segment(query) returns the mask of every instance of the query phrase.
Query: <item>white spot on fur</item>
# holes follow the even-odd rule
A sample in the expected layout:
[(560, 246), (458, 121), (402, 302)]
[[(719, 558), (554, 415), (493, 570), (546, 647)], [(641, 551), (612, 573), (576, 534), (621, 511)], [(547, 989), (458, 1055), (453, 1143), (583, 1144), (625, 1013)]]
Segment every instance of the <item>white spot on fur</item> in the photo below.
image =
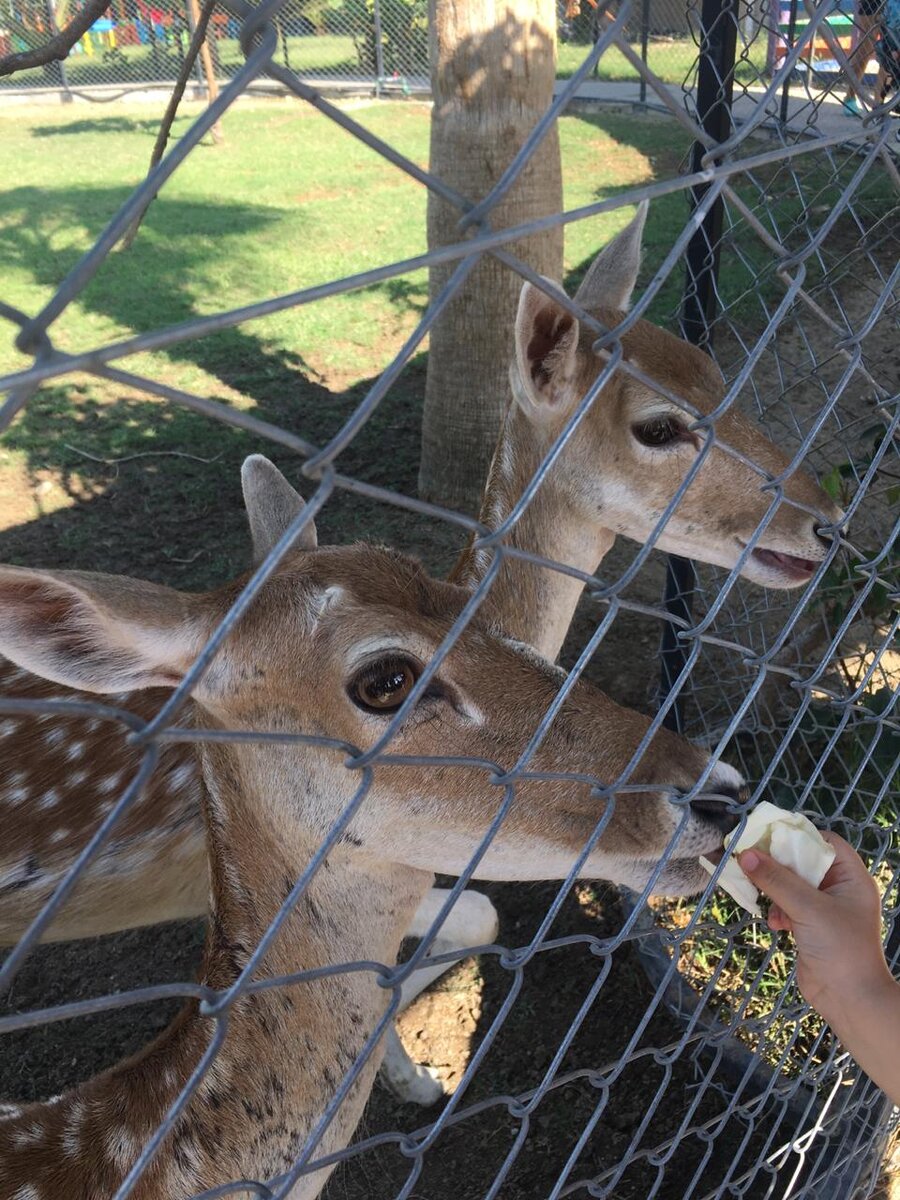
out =
[(43, 739), (46, 745), (51, 748), (59, 745), (66, 740), (66, 732), (57, 725), (46, 732)]
[(43, 1139), (46, 1133), (45, 1127), (39, 1123), (34, 1122), (29, 1125), (13, 1131), (11, 1138), (13, 1145), (20, 1148), (30, 1146)]
[(73, 1157), (77, 1156), (81, 1149), (81, 1129), (85, 1111), (85, 1105), (82, 1100), (74, 1099), (67, 1117), (62, 1135), (62, 1145), (65, 1152)]
[(84, 742), (77, 740), (70, 741), (66, 749), (66, 758), (70, 761), (82, 757), (84, 749)]
[(29, 799), (30, 793), (28, 789), (24, 787), (13, 788), (6, 794), (5, 799), (8, 806), (12, 807), (16, 807), (24, 803)]
[(173, 770), (170, 774), (169, 778), (171, 786), (178, 791), (185, 788), (195, 780), (196, 776), (195, 764), (191, 763), (184, 763)]
[(15, 1193), (11, 1196), (10, 1200), (41, 1200), (41, 1194), (32, 1184), (24, 1184), (17, 1189)]
[(70, 834), (70, 830), (63, 828), (54, 830), (49, 839), (50, 843), (53, 844), (61, 842), (67, 839)]
[(25, 861), (23, 861), (0, 873), (0, 889), (15, 885), (22, 884), (23, 878), (27, 878), (27, 869)]
[(140, 1148), (137, 1140), (123, 1124), (119, 1126), (109, 1129), (106, 1134), (106, 1144), (107, 1154), (118, 1169), (123, 1172), (127, 1172), (132, 1166), (138, 1155)]
[(67, 777), (67, 780), (70, 786), (75, 787), (79, 787), (88, 779), (88, 770), (81, 769), (74, 772)]
[(51, 788), (43, 794), (37, 803), (38, 807), (45, 810), (56, 806), (60, 801), (61, 797), (59, 792), (56, 788)]
[(718, 762), (712, 772), (709, 781), (710, 785), (719, 785), (729, 789), (742, 787), (744, 783), (744, 778), (734, 767), (724, 762)]
[(17, 732), (19, 725), (19, 721), (13, 717), (0, 722), (0, 737), (11, 736)]

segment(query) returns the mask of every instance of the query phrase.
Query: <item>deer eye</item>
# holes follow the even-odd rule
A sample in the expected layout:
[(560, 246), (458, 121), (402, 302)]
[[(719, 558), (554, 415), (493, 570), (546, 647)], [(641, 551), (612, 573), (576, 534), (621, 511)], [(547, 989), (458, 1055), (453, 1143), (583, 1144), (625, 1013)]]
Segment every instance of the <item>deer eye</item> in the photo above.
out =
[(643, 445), (653, 448), (662, 447), (681, 440), (692, 440), (690, 435), (685, 425), (673, 417), (658, 417), (632, 426), (632, 432), (635, 438)]
[(365, 711), (379, 713), (393, 713), (399, 709), (412, 690), (421, 672), (419, 666), (408, 659), (397, 656), (382, 658), (369, 664), (355, 675), (348, 685), (348, 694), (354, 704)]

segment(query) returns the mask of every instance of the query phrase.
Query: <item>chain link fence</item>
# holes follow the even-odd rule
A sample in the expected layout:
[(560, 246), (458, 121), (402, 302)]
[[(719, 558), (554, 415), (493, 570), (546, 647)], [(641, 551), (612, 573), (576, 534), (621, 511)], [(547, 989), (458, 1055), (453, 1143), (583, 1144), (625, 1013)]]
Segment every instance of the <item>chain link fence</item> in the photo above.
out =
[[(228, 0), (224, 36), (244, 48), (222, 92), (129, 198), (38, 314), (0, 307), (29, 363), (4, 378), (0, 429), (33, 406), (40, 387), (85, 372), (251, 433), (299, 456), (312, 495), (250, 577), (172, 698), (157, 712), (140, 715), (137, 704), (5, 695), (0, 714), (14, 723), (77, 716), (130, 730), (142, 765), (105, 807), (104, 816), (0, 971), (6, 990), (119, 823), (130, 818), (166, 746), (206, 740), (286, 742), (344, 764), (348, 802), (296, 876), (262, 940), (241, 948), (231, 979), (156, 986), (0, 1017), (2, 1034), (172, 996), (190, 1000), (207, 1035), (172, 1072), (150, 1127), (105, 1129), (104, 1195), (314, 1196), (335, 1164), (334, 1194), (399, 1197), (497, 1195), (685, 1200), (731, 1196), (840, 1200), (877, 1194), (879, 1159), (897, 1117), (798, 994), (790, 950), (708, 888), (700, 902), (650, 899), (719, 757), (742, 769), (751, 793), (731, 805), (738, 814), (763, 797), (807, 813), (857, 846), (883, 890), (886, 946), (895, 972), (900, 961), (898, 810), (900, 759), (897, 532), (900, 467), (898, 172), (890, 103), (853, 122), (834, 102), (834, 86), (798, 69), (816, 38), (824, 38), (839, 64), (847, 55), (819, 9), (795, 24), (785, 52), (764, 65), (758, 51), (782, 34), (780, 13), (761, 17), (726, 0), (688, 7), (693, 58), (678, 89), (636, 51), (643, 11), (626, 1), (580, 52), (581, 62), (491, 195), (465, 199), (315, 90), (302, 21), (328, 22), (331, 10)], [(399, 966), (354, 951), (313, 970), (300, 961), (266, 976), (256, 974), (295, 912), (308, 913), (328, 857), (373, 802), (377, 772), (393, 764), (452, 774), (461, 761), (398, 752), (404, 721), (483, 604), (502, 564), (516, 557), (547, 564), (547, 556), (511, 547), (509, 535), (615, 371), (679, 411), (700, 452), (640, 548), (582, 578), (598, 619), (515, 764), (462, 760), (498, 792), (473, 855), (410, 958)], [(477, 257), (492, 253), (539, 287), (541, 283), (507, 248), (537, 226), (492, 231), (489, 214), (582, 84), (615, 53), (641, 78), (648, 98), (692, 139), (682, 172), (547, 219), (568, 224), (675, 193), (684, 195), (683, 225), (626, 317), (612, 330), (572, 301), (567, 305), (606, 352), (605, 365), (521, 498), (495, 529), (342, 471), (337, 461), (378, 408)], [(64, 354), (53, 345), (54, 322), (84, 291), (141, 210), (236, 99), (266, 76), (334, 122), (334, 137), (353, 138), (460, 209), (461, 240), (452, 246), (295, 292)], [(317, 513), (343, 492), (467, 529), (489, 564), (399, 713), (366, 751), (327, 727), (317, 732), (186, 730), (177, 718), (186, 697)], [(357, 1134), (340, 1123), (371, 1087), (371, 1065), (429, 948), (455, 963), (472, 947), (443, 948), (442, 927), (529, 783), (560, 784), (534, 763), (570, 691), (619, 625), (663, 632), (657, 713), (617, 778), (590, 779), (603, 818), (550, 894), (539, 927), (524, 941), (512, 927), (479, 950), (496, 994), (490, 1017), (454, 1093), (432, 1121), (406, 1107)], [(130, 358), (405, 275), (440, 258), (460, 267), (342, 429), (325, 444), (176, 386)], [(623, 917), (612, 933), (557, 933), (556, 920), (627, 791), (634, 767), (664, 724), (712, 751), (700, 780), (677, 797), (679, 828), (639, 894), (623, 895)], [(262, 1085), (252, 1072), (224, 1078), (229, 1026), (272, 993), (292, 998), (326, 978), (352, 994), (355, 980), (377, 980), (387, 1000), (383, 1013), (323, 1064), (320, 1045), (268, 1044), (269, 1059), (318, 1081), (316, 1105), (282, 1112), (283, 1077)], [(752, 470), (770, 505), (728, 570), (670, 557), (662, 602), (635, 601), (630, 591), (714, 448)], [(765, 590), (741, 577), (779, 513), (799, 507), (789, 493), (799, 471), (809, 471), (845, 515), (835, 524), (816, 507), (804, 509), (828, 529), (828, 551), (797, 591)], [(727, 383), (710, 413), (620, 349), (649, 303), (669, 296), (670, 326), (713, 355)], [(535, 975), (543, 980), (532, 1038), (549, 1026), (555, 980), (582, 953), (595, 964), (590, 984), (527, 1084), (510, 1068), (504, 1034)], [(744, 411), (789, 454), (789, 466), (775, 474), (721, 435), (725, 419)], [(71, 1100), (0, 1121), (0, 1171), (13, 1169), (43, 1120), (71, 1119)], [(572, 1046), (596, 1022), (620, 1021), (628, 1033), (613, 1058), (572, 1057)], [(233, 1103), (244, 1116), (207, 1145), (192, 1141), (190, 1121)], [(55, 1195), (81, 1195), (63, 1160), (76, 1127), (57, 1130)], [(238, 1146), (252, 1169), (241, 1178), (194, 1170)], [(4, 1198), (51, 1194), (23, 1175), (1, 1174)], [(578, 884), (579, 902), (589, 916), (611, 900)], [(0, 905), (30, 886), (28, 872), (5, 879)], [(367, 33), (344, 61), (362, 73)], [(259, 1131), (291, 1149), (273, 1163)], [(384, 75), (413, 62), (385, 57)], [(380, 916), (366, 913), (374, 946)]]
[[(279, 62), (302, 77), (332, 86), (408, 94), (428, 90), (428, 0), (292, 0), (275, 20)], [(173, 83), (183, 62), (196, 16), (186, 0), (112, 0), (109, 10), (78, 41), (65, 61), (0, 78), (0, 88), (86, 91), (102, 100), (106, 91), (138, 90)], [(694, 77), (701, 26), (693, 6), (669, 0), (643, 0), (630, 8), (622, 36), (660, 80), (678, 86)], [(750, 4), (742, 15), (737, 78), (744, 82), (771, 76), (810, 20), (799, 0)], [(77, 11), (77, 0), (8, 0), (0, 24), (0, 56), (33, 46)], [(860, 40), (854, 5), (847, 2), (826, 8), (823, 31), (803, 40), (804, 50), (791, 67), (796, 76), (809, 75), (813, 86), (826, 86), (840, 70), (824, 28), (832, 32), (846, 53)], [(560, 4), (558, 53), (560, 78), (569, 78), (603, 30), (602, 9), (585, 4)], [(213, 13), (208, 41), (216, 77), (224, 83), (243, 63), (237, 20), (222, 4)], [(639, 82), (643, 77), (632, 62), (613, 47), (596, 61), (591, 77), (610, 83)], [(205, 87), (203, 72), (197, 69), (196, 85)]]
[[(337, 86), (370, 87), (379, 91), (418, 91), (428, 87), (427, 0), (344, 0), (339, 4), (321, 0), (292, 0), (276, 18), (277, 56), (284, 66), (305, 78)], [(64, 61), (0, 78), (0, 88), (48, 88), (78, 91), (94, 89), (135, 90), (174, 83), (183, 64), (196, 17), (186, 0), (114, 0), (105, 14), (87, 30)], [(54, 6), (51, 0), (9, 0), (0, 28), (0, 56), (41, 42), (49, 30), (63, 26), (74, 8), (65, 0)], [(208, 43), (216, 76), (222, 83), (236, 74), (244, 60), (239, 41), (240, 23), (226, 7), (217, 5), (211, 19)], [(205, 87), (203, 72), (197, 71), (196, 84)]]

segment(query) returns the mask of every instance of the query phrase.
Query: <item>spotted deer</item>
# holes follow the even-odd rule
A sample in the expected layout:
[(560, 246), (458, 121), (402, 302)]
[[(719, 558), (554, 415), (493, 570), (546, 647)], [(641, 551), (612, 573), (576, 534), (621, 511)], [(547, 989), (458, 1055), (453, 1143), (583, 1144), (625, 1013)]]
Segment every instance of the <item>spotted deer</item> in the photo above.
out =
[[(682, 410), (622, 370), (608, 380), (509, 536), (508, 544), (592, 574), (619, 533), (644, 542), (699, 454), (701, 441)], [(10, 832), (0, 858), (0, 942), (17, 941), (135, 771), (137, 760), (116, 722), (81, 718), (0, 718), (2, 741), (0, 819)], [(178, 744), (166, 747), (142, 802), (126, 816), (43, 937), (50, 939), (83, 937), (143, 924), (201, 915), (207, 911), (206, 851), (200, 816), (202, 784), (192, 748)], [(592, 350), (592, 338), (555, 299), (526, 283), (520, 298), (511, 375), (512, 392), (485, 491), (481, 520), (490, 530), (500, 528), (604, 363)], [(762, 476), (718, 446), (713, 446), (657, 541), (658, 547), (731, 568), (772, 504), (761, 488)], [(797, 469), (784, 484), (784, 498), (742, 571), (762, 586), (791, 587), (806, 582), (827, 551), (827, 528), (842, 515), (809, 476)], [(581, 580), (510, 557), (493, 582), (486, 612), (509, 633), (555, 660), (582, 589)], [(707, 355), (654, 325), (639, 320), (622, 338), (623, 355), (649, 376), (708, 414), (724, 396), (722, 377)], [(612, 328), (628, 307), (638, 272), (645, 205), (630, 225), (600, 253), (574, 299)], [(496, 936), (496, 914), (484, 895), (466, 891), (445, 921), (435, 950), (488, 943)], [(731, 407), (716, 422), (716, 437), (773, 476), (785, 470), (789, 460), (756, 426)], [(441, 1093), (425, 1073), (411, 1066), (395, 1043), (387, 1057), (390, 1083), (406, 1098), (427, 1102)], [(0, 694), (39, 698), (49, 694), (46, 681), (11, 664), (0, 665)], [(468, 546), (451, 574), (451, 580), (471, 589), (485, 577), (491, 553)], [(148, 720), (162, 703), (158, 690), (121, 693), (120, 704)], [(445, 897), (438, 893), (423, 901), (409, 932), (418, 937), (428, 930)], [(408, 996), (447, 968), (435, 965), (417, 973)], [(269, 545), (260, 529), (251, 527), (257, 560)]]
[[(201, 740), (204, 826), (210, 865), (209, 921), (201, 978), (210, 989), (230, 988), (298, 878), (360, 785), (344, 746), (368, 749), (380, 738), (462, 610), (470, 593), (457, 585), (434, 581), (409, 557), (363, 544), (313, 549), (309, 544), (288, 551), (192, 690), (194, 722), (200, 730), (329, 735), (342, 749), (300, 742)], [(388, 755), (442, 759), (443, 765), (376, 762), (367, 793), (254, 973), (258, 979), (357, 960), (392, 963), (437, 870), (461, 873), (489, 830), (505, 791), (491, 777), (515, 768), (565, 674), (478, 615), (463, 631), (389, 744)], [(583, 875), (643, 888), (662, 858), (659, 890), (675, 895), (697, 891), (706, 881), (696, 856), (718, 848), (741, 777), (666, 729), (655, 734), (633, 771), (625, 773), (650, 722), (580, 682), (562, 706), (527, 767), (544, 779), (521, 778), (514, 800), (476, 867), (479, 878), (501, 880), (563, 878), (603, 821)], [(228, 1031), (218, 1055), (132, 1192), (133, 1200), (179, 1200), (236, 1180), (268, 1180), (290, 1169), (342, 1078), (385, 1013), (388, 997), (372, 971), (354, 971), (244, 994), (230, 1006)], [(96, 573), (0, 568), (0, 651), (19, 666), (61, 687), (108, 694), (176, 687), (234, 600), (241, 582), (199, 595)], [(47, 1200), (97, 1200), (114, 1194), (209, 1045), (211, 1024), (192, 1001), (163, 1035), (143, 1052), (61, 1096), (0, 1118), (0, 1196)], [(255, 456), (244, 465), (244, 488), (255, 536), (273, 546), (303, 503), (267, 460)], [(317, 1147), (325, 1155), (345, 1145), (352, 1135), (375, 1076), (377, 1051), (360, 1074)], [(324, 1169), (297, 1181), (291, 1200), (317, 1196), (329, 1172)], [(589, 780), (627, 790), (599, 795)], [(446, 766), (455, 757), (477, 760), (476, 765)]]

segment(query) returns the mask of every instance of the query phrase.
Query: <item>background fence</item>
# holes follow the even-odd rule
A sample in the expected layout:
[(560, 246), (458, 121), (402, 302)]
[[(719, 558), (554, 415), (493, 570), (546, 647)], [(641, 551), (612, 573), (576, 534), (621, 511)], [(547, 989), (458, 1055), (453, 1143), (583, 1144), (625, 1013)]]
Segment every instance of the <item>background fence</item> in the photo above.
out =
[[(428, 0), (291, 0), (275, 18), (278, 62), (304, 78), (334, 87), (407, 93), (428, 90)], [(0, 78), (0, 89), (47, 88), (87, 91), (102, 100), (105, 88), (115, 93), (172, 83), (184, 59), (196, 14), (187, 0), (114, 0), (109, 10), (79, 41), (65, 61)], [(661, 81), (679, 85), (694, 77), (701, 26), (698, 7), (670, 0), (642, 0), (630, 9), (623, 35)], [(800, 0), (756, 0), (741, 15), (741, 47), (736, 78), (745, 83), (767, 76), (803, 30), (808, 20)], [(40, 42), (49, 29), (63, 25), (79, 0), (5, 0), (0, 25), (0, 56)], [(570, 77), (602, 30), (601, 12), (586, 0), (576, 16), (566, 17), (566, 5), (560, 4), (558, 54), (560, 79)], [(223, 81), (234, 75), (243, 61), (239, 40), (239, 23), (224, 5), (218, 5), (212, 18), (209, 42), (216, 76)], [(807, 48), (794, 65), (794, 72), (828, 82), (840, 71), (831, 44), (820, 34), (807, 40)], [(639, 81), (638, 69), (613, 47), (596, 61), (591, 77), (610, 82)], [(854, 26), (854, 0), (841, 0), (829, 8), (827, 21), (847, 50)], [(203, 72), (197, 67), (196, 85), (205, 87)]]
[[(665, 604), (633, 603), (629, 587), (650, 551), (618, 550), (590, 584), (592, 655), (632, 646), (645, 631), (667, 630), (662, 678), (667, 701), (655, 720), (678, 724), (743, 768), (754, 794), (808, 812), (856, 844), (885, 889), (886, 936), (894, 967), (898, 962), (898, 584), (895, 552), (898, 491), (898, 174), (891, 148), (895, 126), (883, 110), (859, 124), (828, 125), (828, 88), (788, 93), (785, 85), (823, 27), (815, 13), (769, 81), (757, 57), (760, 27), (736, 7), (708, 0), (690, 19), (704, 29), (698, 87), (690, 65), (680, 95), (653, 70), (639, 68), (648, 95), (693, 142), (683, 173), (594, 203), (582, 216), (678, 189), (684, 196), (683, 227), (665, 263), (655, 262), (643, 298), (669, 299), (671, 324), (713, 353), (729, 384), (725, 403), (747, 410), (821, 480), (848, 513), (824, 564), (800, 593), (763, 592), (732, 574), (672, 561)], [(374, 1117), (363, 1136), (345, 1152), (334, 1193), (371, 1196), (466, 1195), (641, 1197), (798, 1197), (827, 1200), (875, 1194), (878, 1158), (893, 1121), (883, 1099), (809, 1012), (795, 988), (791, 954), (719, 899), (649, 906), (643, 896), (627, 900), (623, 919), (597, 933), (551, 941), (544, 923), (527, 939), (512, 924), (483, 966), (500, 1000), (452, 1100), (431, 1123), (402, 1111)], [(117, 361), (149, 347), (174, 347), (195, 335), (252, 321), (270, 310), (266, 301), (58, 357), (50, 341), (55, 321), (97, 274), (142, 199), (159, 187), (212, 124), (253, 81), (267, 75), (341, 126), (334, 137), (358, 138), (430, 189), (441, 184), (346, 113), (332, 109), (306, 81), (289, 33), (287, 66), (281, 42), (290, 7), (276, 2), (257, 12), (231, 0), (225, 22), (241, 23), (249, 55), (211, 111), (195, 121), (149, 183), (139, 188), (35, 317), (5, 308), (28, 362), (0, 382), (9, 391), (0, 425), (35, 407), (37, 387), (82, 371), (102, 376)], [(508, 1088), (502, 1037), (532, 976), (544, 980), (534, 1002), (547, 1008), (528, 1036), (550, 1046), (551, 1063)], [(295, 449), (306, 431), (262, 427), (238, 408), (217, 405), (141, 370), (121, 378), (148, 393)], [(360, 487), (354, 478), (333, 474), (333, 463), (364, 417), (385, 403), (379, 381), (320, 455), (308, 477), (337, 490)], [(607, 30), (548, 114), (552, 120), (606, 55), (626, 54), (623, 36), (641, 17), (625, 3), (620, 27)], [(589, 1022), (618, 1022), (628, 1031), (613, 1055), (572, 1064), (564, 1052)], [(556, 975), (568, 973), (582, 949), (592, 965), (582, 1004), (560, 1022), (551, 1012)], [(406, 273), (403, 262), (279, 299), (276, 307), (303, 305)], [(605, 1009), (614, 987), (607, 977), (636, 946), (652, 985), (629, 978), (626, 998)], [(261, 1196), (285, 1195), (286, 1180), (317, 1168), (320, 1139), (315, 1131), (285, 1178), (246, 1188)], [(441, 516), (409, 496), (365, 485), (373, 504), (396, 505), (435, 520)], [(516, 239), (507, 232), (461, 242), (449, 254), (487, 253)], [(32, 932), (5, 961), (0, 984), (12, 983), (35, 939)], [(578, 902), (601, 927), (604, 896), (587, 888)], [(541, 893), (546, 915), (558, 914), (571, 889)], [(34, 1022), (26, 1012), (0, 1020), (7, 1037)], [(589, 671), (591, 655), (577, 657), (569, 678)], [(334, 1086), (336, 1103), (349, 1089), (352, 1070)], [(150, 986), (135, 997), (147, 1000), (172, 992)], [(102, 1008), (103, 1000), (68, 1008), (70, 1014)], [(410, 344), (426, 336), (429, 309)], [(672, 1033), (667, 1006), (684, 1020)], [(759, 472), (774, 495), (781, 484)], [(2, 711), (23, 712), (13, 697)]]

